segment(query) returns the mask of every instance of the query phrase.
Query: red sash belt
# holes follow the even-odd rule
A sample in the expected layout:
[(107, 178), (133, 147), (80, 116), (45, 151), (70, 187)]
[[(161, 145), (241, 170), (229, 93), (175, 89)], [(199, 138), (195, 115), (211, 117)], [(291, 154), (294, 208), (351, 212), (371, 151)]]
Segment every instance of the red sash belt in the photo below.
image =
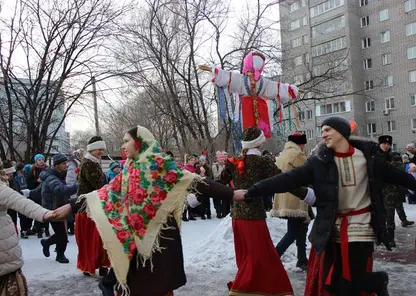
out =
[(366, 213), (371, 212), (371, 206), (358, 210), (352, 211), (345, 213), (339, 213), (336, 218), (342, 218), (340, 229), (341, 252), (342, 262), (342, 275), (345, 280), (351, 281), (349, 254), (348, 228), (348, 216), (354, 216)]

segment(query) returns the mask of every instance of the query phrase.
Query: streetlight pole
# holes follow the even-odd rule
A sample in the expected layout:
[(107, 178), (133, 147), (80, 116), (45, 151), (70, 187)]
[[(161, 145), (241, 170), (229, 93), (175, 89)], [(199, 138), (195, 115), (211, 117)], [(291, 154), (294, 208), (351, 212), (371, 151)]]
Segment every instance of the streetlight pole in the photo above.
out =
[(96, 94), (96, 83), (95, 76), (92, 76), (91, 80), (92, 82), (92, 86), (93, 90), (92, 91), (94, 106), (94, 113), (95, 125), (96, 135), (99, 136), (100, 134), (99, 124), (98, 113), (97, 92)]

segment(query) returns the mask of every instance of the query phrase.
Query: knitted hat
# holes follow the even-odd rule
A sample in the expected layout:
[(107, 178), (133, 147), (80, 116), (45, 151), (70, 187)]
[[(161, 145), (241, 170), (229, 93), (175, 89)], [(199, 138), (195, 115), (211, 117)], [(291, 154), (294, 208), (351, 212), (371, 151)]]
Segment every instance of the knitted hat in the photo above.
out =
[(305, 134), (300, 132), (294, 132), (293, 134), (288, 136), (288, 141), (294, 142), (294, 143), (299, 145), (308, 143), (307, 142), (307, 139)]
[(400, 157), (402, 157), (402, 161), (404, 161), (409, 160), (409, 156), (406, 154), (404, 154)]
[(349, 121), (342, 117), (337, 116), (333, 116), (326, 119), (322, 122), (321, 127), (325, 126), (325, 125), (330, 127), (334, 129), (340, 133), (344, 138), (349, 139), (351, 132), (351, 127)]
[(121, 166), (119, 162), (118, 161), (114, 161), (112, 162), (111, 162), (109, 166), (109, 170), (111, 170), (111, 171), (118, 167), (121, 168)]
[(32, 166), (30, 164), (26, 164), (24, 167), (25, 172), (26, 174), (30, 174), (30, 173)]
[(380, 144), (389, 144), (391, 145), (393, 140), (392, 136), (387, 135), (383, 135), (378, 138), (379, 145)]
[(68, 160), (66, 156), (63, 154), (60, 153), (56, 154), (53, 158), (53, 166), (56, 166), (62, 163), (67, 161)]
[(245, 149), (250, 149), (259, 147), (262, 144), (266, 142), (266, 138), (263, 132), (257, 126), (253, 126), (244, 130), (243, 135), (242, 148)]
[(41, 159), (45, 159), (44, 155), (40, 154), (37, 154), (37, 156), (36, 154), (34, 158), (35, 162), (36, 162)]
[(102, 138), (99, 136), (94, 136), (88, 141), (87, 150), (89, 152), (94, 150), (105, 149), (106, 149), (106, 145)]

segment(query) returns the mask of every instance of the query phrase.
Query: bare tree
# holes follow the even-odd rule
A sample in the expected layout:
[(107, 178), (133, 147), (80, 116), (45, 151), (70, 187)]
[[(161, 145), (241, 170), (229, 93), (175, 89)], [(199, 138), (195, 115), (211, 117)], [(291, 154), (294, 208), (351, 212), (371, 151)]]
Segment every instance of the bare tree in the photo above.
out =
[[(117, 7), (112, 0), (71, 0), (64, 2), (57, 0), (15, 0), (14, 11), (10, 18), (2, 18), (3, 29), (0, 36), (0, 68), (2, 73), (1, 86), (2, 95), (1, 100), (0, 126), (2, 126), (0, 152), (4, 158), (7, 149), (11, 157), (27, 161), (37, 152), (50, 152), (58, 134), (62, 131), (62, 125), (71, 108), (87, 94), (94, 76), (98, 82), (115, 74), (108, 70), (109, 61), (104, 49), (112, 33), (113, 24), (124, 12), (125, 7)], [(19, 143), (25, 148), (20, 149)]]

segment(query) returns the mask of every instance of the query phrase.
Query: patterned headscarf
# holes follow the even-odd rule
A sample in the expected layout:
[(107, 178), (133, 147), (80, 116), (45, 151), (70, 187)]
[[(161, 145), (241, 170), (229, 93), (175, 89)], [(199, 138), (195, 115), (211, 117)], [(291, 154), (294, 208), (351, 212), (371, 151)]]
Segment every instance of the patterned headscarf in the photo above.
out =
[(179, 167), (176, 162), (163, 152), (156, 139), (146, 128), (138, 126), (135, 157), (127, 160), (121, 173), (107, 185), (98, 190), (84, 196), (87, 201), (87, 211), (97, 226), (118, 280), (123, 288), (127, 289), (126, 280), (130, 262), (137, 249), (138, 258), (144, 264), (147, 260), (151, 260), (154, 251), (161, 251), (159, 245), (160, 231), (172, 214), (180, 226), (182, 212), (188, 188), (197, 176)]

